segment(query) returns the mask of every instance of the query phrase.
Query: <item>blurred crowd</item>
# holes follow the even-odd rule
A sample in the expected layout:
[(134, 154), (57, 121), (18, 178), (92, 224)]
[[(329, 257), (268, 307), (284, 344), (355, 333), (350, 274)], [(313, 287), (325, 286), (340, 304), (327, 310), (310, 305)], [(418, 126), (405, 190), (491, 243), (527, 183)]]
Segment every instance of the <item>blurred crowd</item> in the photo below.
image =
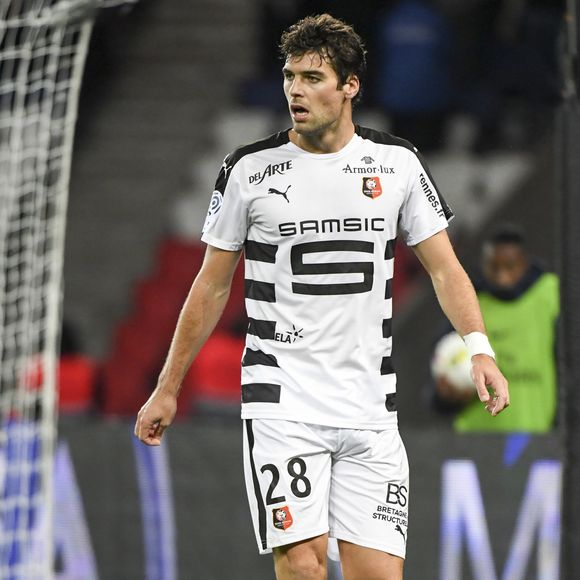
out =
[(370, 0), (355, 2), (344, 0), (261, 0), (259, 75), (244, 82), (239, 99), (243, 104), (281, 110), (285, 103), (280, 97), (280, 62), (274, 50), (283, 29), (304, 15), (328, 11), (352, 24), (365, 41), (368, 51), (368, 72), (364, 82), (363, 106), (381, 110), (389, 117), (392, 132), (418, 144), (424, 152), (443, 146), (446, 121), (453, 115), (464, 114), (472, 118), (477, 126), (476, 150), (483, 151), (499, 147), (525, 147), (540, 138), (551, 108), (560, 99), (561, 83), (558, 57), (563, 29), (564, 0)]

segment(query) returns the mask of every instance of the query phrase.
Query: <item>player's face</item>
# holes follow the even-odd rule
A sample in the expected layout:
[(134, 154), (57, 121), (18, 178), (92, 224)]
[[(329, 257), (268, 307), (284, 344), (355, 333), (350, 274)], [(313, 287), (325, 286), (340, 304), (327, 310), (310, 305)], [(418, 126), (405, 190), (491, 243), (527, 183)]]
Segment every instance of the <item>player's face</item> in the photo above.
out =
[(484, 261), (483, 266), (485, 276), (491, 283), (500, 288), (507, 289), (513, 288), (522, 278), (526, 272), (529, 265), (528, 259), (522, 248), (516, 244), (498, 244), (494, 246), (489, 246), (484, 249)]
[(288, 105), (294, 131), (299, 134), (305, 136), (324, 133), (324, 131), (338, 125), (343, 121), (351, 122), (352, 108), (351, 103), (359, 88), (359, 83), (357, 77), (351, 77), (345, 85), (341, 84), (336, 73), (328, 61), (316, 52), (310, 52), (298, 57), (289, 57), (283, 68), (284, 82), (284, 90)]

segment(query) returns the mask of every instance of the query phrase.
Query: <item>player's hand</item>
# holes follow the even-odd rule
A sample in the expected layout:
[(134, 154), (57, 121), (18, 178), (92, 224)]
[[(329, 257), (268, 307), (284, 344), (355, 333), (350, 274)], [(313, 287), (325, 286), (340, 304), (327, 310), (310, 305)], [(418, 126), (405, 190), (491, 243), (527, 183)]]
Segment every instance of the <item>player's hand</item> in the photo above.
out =
[(136, 437), (145, 444), (152, 446), (156, 446), (160, 445), (163, 434), (166, 429), (172, 422), (175, 416), (177, 408), (177, 396), (158, 389), (156, 389), (140, 410), (137, 417), (134, 432)]
[[(479, 398), (485, 404), (485, 408), (493, 417), (509, 406), (509, 398), (508, 383), (496, 364), (494, 359), (484, 354), (480, 354), (472, 357), (472, 367), (471, 371), (473, 380), (475, 384)], [(490, 394), (489, 388), (494, 394)]]

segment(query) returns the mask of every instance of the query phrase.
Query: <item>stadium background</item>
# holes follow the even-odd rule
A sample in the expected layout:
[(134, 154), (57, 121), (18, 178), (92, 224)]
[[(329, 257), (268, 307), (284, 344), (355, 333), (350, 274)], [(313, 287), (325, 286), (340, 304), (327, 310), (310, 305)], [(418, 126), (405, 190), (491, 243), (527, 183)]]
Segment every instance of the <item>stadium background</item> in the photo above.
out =
[[(388, 129), (396, 115), (381, 100), (378, 79), (384, 75), (381, 45), (393, 40), (383, 33), (393, 2), (300, 2), (174, 1), (142, 0), (133, 7), (102, 11), (97, 21), (86, 66), (72, 169), (65, 264), (64, 318), (74, 337), (74, 346), (96, 369), (89, 389), (62, 402), (60, 433), (70, 452), (72, 470), (62, 477), (80, 493), (78, 509), (62, 533), (61, 576), (75, 578), (75, 566), (93, 568), (104, 578), (271, 578), (270, 560), (256, 555), (241, 473), (240, 426), (236, 418), (236, 395), (230, 385), (211, 385), (212, 366), (195, 371), (178, 423), (169, 434), (164, 452), (137, 450), (131, 440), (131, 420), (152, 386), (177, 313), (168, 304), (179, 304), (199, 262), (195, 239), (221, 158), (235, 146), (288, 125), (280, 106), (283, 96), (271, 81), (273, 45), (283, 25), (311, 12), (326, 10), (355, 24), (370, 46), (368, 91), (358, 119)], [(511, 219), (525, 226), (532, 250), (554, 269), (557, 265), (553, 115), (560, 98), (561, 5), (556, 2), (446, 1), (432, 4), (445, 19), (444, 38), (453, 45), (442, 49), (437, 65), (450, 72), (441, 98), (444, 106), (414, 114), (421, 120), (445, 119), (440, 135), (426, 152), (435, 179), (458, 216), (451, 230), (458, 252), (471, 274), (476, 275), (480, 240), (497, 220)], [(471, 460), (478, 470), (497, 578), (537, 578), (536, 537), (543, 521), (524, 511), (526, 491), (535, 467), (549, 466), (559, 457), (557, 436), (514, 438), (453, 436), (448, 418), (435, 414), (429, 403), (431, 388), (427, 362), (442, 319), (429, 284), (408, 255), (400, 256), (406, 282), (395, 296), (396, 363), (399, 376), (400, 422), (414, 472), (407, 572), (408, 578), (443, 578), (443, 546), (448, 546), (443, 506), (445, 468), (450, 460)], [(506, 568), (519, 517), (529, 524), (533, 547), (521, 557), (529, 564), (520, 576)], [(464, 540), (460, 578), (482, 577), (474, 555), (482, 540), (468, 540), (468, 526), (456, 528)], [(223, 329), (224, 340), (215, 346), (218, 359), (240, 346), (234, 313)], [(142, 473), (157, 475), (170, 498), (150, 497), (140, 484)], [(85, 543), (71, 541), (70, 530), (86, 525)], [(164, 269), (172, 259), (181, 259), (179, 275)], [(155, 515), (146, 500), (173, 512)], [(151, 517), (160, 534), (152, 537), (146, 529)], [(557, 550), (559, 535), (551, 534), (552, 550)], [(417, 30), (433, 21), (417, 20)], [(176, 552), (168, 546), (174, 532)]]

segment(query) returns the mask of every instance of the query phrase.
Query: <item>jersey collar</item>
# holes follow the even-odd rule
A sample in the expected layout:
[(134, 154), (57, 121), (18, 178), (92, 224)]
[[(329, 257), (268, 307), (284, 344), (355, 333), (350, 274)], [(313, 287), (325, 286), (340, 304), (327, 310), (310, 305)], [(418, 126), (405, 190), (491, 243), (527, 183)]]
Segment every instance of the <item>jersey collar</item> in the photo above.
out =
[(350, 140), (343, 148), (336, 152), (330, 153), (312, 153), (305, 150), (294, 144), (292, 141), (288, 140), (286, 147), (295, 152), (299, 153), (303, 156), (315, 159), (328, 159), (339, 158), (347, 155), (356, 148), (361, 139), (361, 137), (355, 132)]

